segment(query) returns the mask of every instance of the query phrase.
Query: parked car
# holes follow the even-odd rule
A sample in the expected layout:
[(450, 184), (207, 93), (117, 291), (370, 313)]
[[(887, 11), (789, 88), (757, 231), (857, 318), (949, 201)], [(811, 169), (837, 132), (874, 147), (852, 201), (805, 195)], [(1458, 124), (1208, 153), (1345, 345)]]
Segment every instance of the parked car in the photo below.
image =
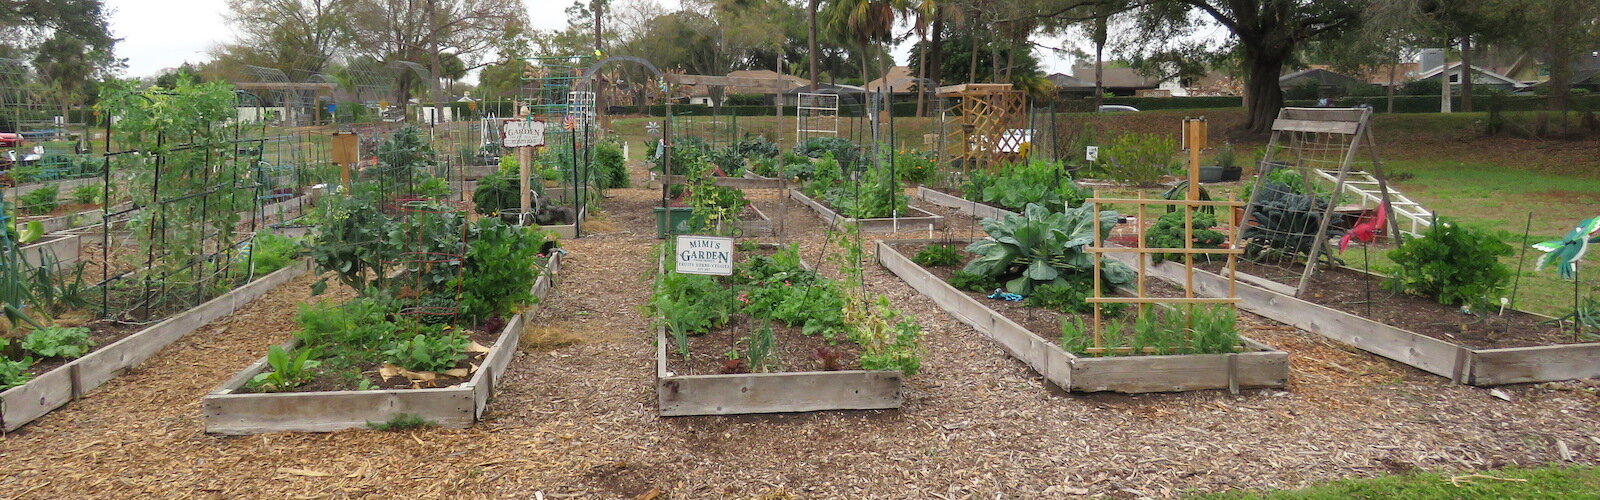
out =
[(23, 136), (18, 133), (0, 133), (0, 147), (21, 147), (24, 141)]
[(1134, 107), (1126, 105), (1101, 105), (1098, 110), (1103, 113), (1108, 112), (1139, 112), (1140, 110)]

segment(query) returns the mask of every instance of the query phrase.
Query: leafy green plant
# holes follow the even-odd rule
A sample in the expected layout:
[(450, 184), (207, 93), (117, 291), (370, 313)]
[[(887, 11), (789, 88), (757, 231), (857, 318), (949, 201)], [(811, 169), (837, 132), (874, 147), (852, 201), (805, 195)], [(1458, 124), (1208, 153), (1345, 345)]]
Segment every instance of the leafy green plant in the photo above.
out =
[(437, 372), (454, 368), (457, 363), (466, 357), (466, 350), (471, 342), (466, 336), (455, 333), (448, 334), (431, 332), (417, 333), (413, 338), (396, 341), (383, 351), (383, 356), (390, 362), (408, 370)]
[(518, 308), (536, 302), (531, 290), (541, 271), (538, 260), (546, 245), (547, 232), (508, 225), (496, 219), (486, 218), (478, 220), (474, 237), (467, 248), (467, 259), (459, 280), (461, 294), (458, 307), (462, 318), (472, 324), (477, 324), (494, 316), (510, 316)]
[(753, 160), (765, 159), (769, 159), (777, 157), (779, 153), (779, 148), (770, 140), (766, 137), (761, 135), (747, 134), (744, 138), (734, 144), (733, 148), (737, 152), (739, 156)]
[[(1287, 256), (1307, 256), (1315, 242), (1327, 203), (1326, 199), (1293, 192), (1288, 185), (1268, 179), (1261, 182), (1262, 192), (1258, 193), (1247, 212), (1253, 224), (1247, 224), (1239, 234), (1240, 239), (1247, 240), (1246, 255), (1253, 258), (1268, 254)], [(1330, 224), (1328, 238), (1334, 238), (1344, 233), (1334, 224)]]
[[(1170, 248), (1177, 249), (1184, 248), (1187, 235), (1184, 225), (1184, 212), (1169, 212), (1161, 216), (1146, 232), (1144, 236), (1146, 246), (1150, 248)], [(1193, 238), (1193, 248), (1222, 248), (1227, 240), (1227, 235), (1213, 229), (1218, 224), (1215, 214), (1197, 211), (1192, 214), (1190, 221)], [(1152, 261), (1158, 264), (1168, 259), (1182, 260), (1184, 255), (1177, 253), (1156, 253), (1151, 256)], [(1207, 261), (1212, 256), (1204, 254), (1195, 255), (1195, 261)]]
[(1073, 353), (1082, 353), (1092, 346), (1093, 341), (1081, 317), (1077, 316), (1062, 317), (1060, 335), (1058, 339), (1058, 346), (1065, 351)]
[(1453, 305), (1458, 304), (1479, 307), (1493, 302), (1492, 297), (1503, 290), (1512, 273), (1499, 259), (1513, 254), (1513, 248), (1489, 232), (1446, 220), (1435, 221), (1420, 237), (1407, 239), (1400, 247), (1389, 252), (1388, 257), (1396, 264), (1392, 277), (1383, 282), (1383, 287), (1392, 291), (1435, 298), (1442, 304)]
[(708, 162), (717, 167), (724, 176), (738, 176), (742, 175), (745, 167), (745, 157), (738, 152), (734, 146), (713, 149), (708, 151), (706, 157)]
[(959, 270), (954, 272), (948, 281), (955, 288), (966, 291), (987, 293), (1001, 286), (999, 281), (992, 277), (974, 273)]
[[(1091, 313), (1094, 306), (1086, 301), (1093, 296), (1091, 280), (1087, 275), (1077, 275), (1063, 283), (1050, 283), (1037, 286), (1032, 294), (1024, 298), (1027, 306), (1049, 309), (1064, 313)], [(1117, 303), (1100, 304), (1103, 315), (1112, 316), (1121, 315), (1127, 304)]]
[(1210, 306), (1191, 305), (1184, 310), (1186, 317), (1182, 319), (1183, 324), (1189, 325), (1188, 348), (1186, 353), (1201, 354), (1233, 353), (1242, 341), (1237, 328), (1237, 309), (1224, 303)]
[(26, 213), (32, 215), (45, 215), (55, 210), (58, 206), (59, 188), (55, 185), (49, 185), (34, 190), (17, 197), (18, 206)]
[(862, 296), (853, 296), (844, 301), (844, 319), (850, 330), (850, 339), (863, 348), (858, 362), (863, 370), (896, 370), (911, 376), (920, 369), (920, 349), (918, 343), (923, 331), (915, 319), (892, 307), (886, 297), (878, 296), (874, 301)]
[(901, 181), (914, 184), (928, 182), (938, 173), (936, 155), (930, 151), (901, 151), (894, 154), (894, 164), (897, 176)]
[(861, 158), (861, 148), (857, 145), (846, 139), (834, 137), (813, 137), (798, 145), (794, 149), (795, 153), (815, 159), (819, 159), (830, 155), (842, 166), (848, 168), (855, 166)]
[(76, 359), (86, 354), (92, 349), (94, 344), (89, 336), (89, 329), (84, 327), (69, 327), (49, 326), (44, 328), (36, 329), (25, 336), (21, 343), (22, 348), (44, 358)]
[(438, 424), (419, 415), (407, 413), (400, 413), (392, 416), (386, 422), (367, 422), (367, 427), (372, 430), (383, 432), (395, 432), (427, 428), (436, 427)]
[(1032, 161), (1002, 166), (998, 173), (992, 174), (981, 171), (972, 172), (963, 188), (964, 196), (969, 199), (1019, 212), (1029, 204), (1039, 204), (1052, 211), (1059, 211), (1069, 206), (1079, 206), (1092, 194), (1092, 190), (1078, 185), (1065, 171), (1065, 165), (1043, 161)]
[[(35, 361), (31, 356), (13, 360), (0, 356), (0, 391), (24, 384), (34, 377), (27, 371)], [(6, 339), (0, 339), (0, 349), (4, 349), (9, 343)]]
[(818, 191), (822, 200), (842, 215), (852, 218), (884, 218), (898, 214), (905, 215), (909, 209), (909, 197), (899, 190), (891, 178), (887, 167), (869, 168), (857, 182), (839, 182), (835, 184), (825, 184), (830, 181), (822, 174), (827, 160), (818, 163), (818, 174), (810, 185), (815, 185), (814, 191)]
[(630, 187), (630, 180), (621, 145), (613, 141), (608, 140), (597, 143), (594, 147), (592, 162), (596, 178), (595, 182), (596, 186), (605, 189)]
[[(367, 291), (369, 281), (381, 288), (386, 282), (386, 263), (398, 260), (400, 249), (388, 244), (391, 232), (399, 233), (394, 220), (382, 212), (372, 196), (359, 193), (353, 195), (328, 197), (323, 200), (319, 217), (322, 222), (309, 248), (311, 257), (321, 273), (333, 272), (342, 283), (358, 291)], [(313, 290), (320, 292), (326, 285), (327, 277), (313, 284)]]
[(1218, 166), (1225, 168), (1234, 167), (1237, 162), (1236, 153), (1230, 141), (1229, 143), (1224, 143), (1223, 147), (1219, 148), (1213, 158), (1213, 162)]
[(689, 205), (694, 209), (690, 223), (694, 232), (709, 231), (718, 229), (731, 230), (737, 222), (741, 213), (749, 203), (742, 190), (716, 185), (709, 182), (695, 182), (691, 188)]
[(272, 233), (268, 231), (257, 232), (252, 240), (248, 259), (239, 259), (236, 263), (236, 273), (241, 276), (251, 276), (250, 271), (256, 276), (265, 275), (286, 267), (301, 256), (303, 250), (299, 243), (298, 239)]
[(101, 202), (102, 191), (102, 187), (97, 185), (90, 184), (77, 187), (71, 193), (72, 198), (76, 203), (83, 204), (97, 204)]
[[(1064, 284), (1071, 274), (1091, 273), (1095, 257), (1085, 250), (1093, 241), (1094, 224), (1099, 224), (1101, 235), (1109, 234), (1120, 217), (1115, 211), (1100, 211), (1097, 218), (1092, 206), (1086, 205), (1053, 214), (1038, 204), (1029, 204), (1021, 214), (1008, 216), (1001, 220), (985, 219), (980, 222), (989, 236), (968, 246), (967, 251), (980, 256), (966, 264), (964, 271), (1005, 281), (1006, 291), (1029, 296), (1037, 285), (1049, 283)], [(1101, 276), (1111, 287), (1128, 283), (1134, 279), (1132, 270), (1115, 261), (1103, 260)]]
[(313, 370), (320, 366), (321, 362), (313, 359), (313, 349), (303, 348), (291, 352), (278, 345), (272, 345), (268, 351), (267, 360), (270, 371), (257, 374), (247, 383), (247, 387), (262, 392), (274, 392), (292, 389), (310, 381), (314, 376)]
[(955, 245), (941, 244), (933, 244), (925, 247), (912, 257), (912, 261), (924, 267), (934, 267), (953, 266), (961, 263), (963, 259), (962, 251)]
[(1140, 134), (1130, 133), (1121, 135), (1108, 147), (1101, 152), (1102, 160), (1109, 164), (1106, 169), (1107, 176), (1112, 180), (1124, 183), (1144, 186), (1153, 185), (1159, 182), (1162, 176), (1173, 173), (1177, 165), (1174, 158), (1178, 146), (1172, 138), (1156, 134)]

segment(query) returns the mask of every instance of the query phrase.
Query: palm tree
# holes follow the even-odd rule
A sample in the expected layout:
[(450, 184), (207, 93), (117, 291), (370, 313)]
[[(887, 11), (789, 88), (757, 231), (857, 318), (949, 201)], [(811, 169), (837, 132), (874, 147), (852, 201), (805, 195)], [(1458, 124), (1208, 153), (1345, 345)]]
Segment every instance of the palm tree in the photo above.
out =
[(896, 14), (894, 4), (889, 0), (830, 0), (821, 13), (824, 23), (831, 32), (854, 41), (859, 49), (861, 58), (860, 62), (863, 82), (869, 81), (868, 61), (868, 44), (889, 42), (892, 38), (892, 30)]

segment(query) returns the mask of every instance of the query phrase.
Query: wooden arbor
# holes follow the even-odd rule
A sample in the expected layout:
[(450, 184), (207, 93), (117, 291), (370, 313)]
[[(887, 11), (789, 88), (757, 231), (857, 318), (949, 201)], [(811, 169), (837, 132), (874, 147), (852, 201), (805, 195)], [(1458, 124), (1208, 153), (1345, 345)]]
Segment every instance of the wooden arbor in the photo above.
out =
[(1028, 138), (1023, 128), (1026, 115), (1026, 98), (1024, 92), (1014, 89), (1011, 84), (980, 84), (972, 83), (940, 87), (936, 94), (942, 98), (955, 98), (956, 102), (949, 110), (955, 114), (963, 140), (946, 151), (946, 157), (960, 161), (963, 166), (979, 169), (986, 169), (1020, 155)]

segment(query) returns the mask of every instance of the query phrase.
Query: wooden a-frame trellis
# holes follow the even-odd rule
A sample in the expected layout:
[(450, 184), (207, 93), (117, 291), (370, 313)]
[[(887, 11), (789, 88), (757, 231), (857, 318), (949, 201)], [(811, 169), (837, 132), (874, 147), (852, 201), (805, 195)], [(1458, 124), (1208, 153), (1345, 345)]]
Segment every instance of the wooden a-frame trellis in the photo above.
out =
[[(1327, 250), (1330, 228), (1340, 201), (1354, 190), (1363, 206), (1371, 197), (1379, 203), (1395, 208), (1390, 199), (1391, 191), (1381, 174), (1381, 166), (1370, 124), (1372, 108), (1282, 108), (1274, 123), (1272, 135), (1258, 167), (1258, 175), (1242, 220), (1249, 225), (1260, 209), (1260, 199), (1269, 168), (1293, 168), (1299, 175), (1301, 192), (1315, 194), (1313, 178), (1331, 178), (1335, 184), (1314, 231), (1306, 234), (1312, 237), (1309, 250), (1305, 255), (1305, 263), (1294, 283), (1294, 296), (1301, 296), (1307, 291), (1318, 260)], [(1352, 171), (1351, 167), (1363, 146), (1370, 152), (1371, 172)], [(1389, 235), (1400, 235), (1395, 210), (1388, 210), (1385, 232)], [(1377, 185), (1376, 193), (1353, 187), (1358, 183)], [(1370, 176), (1372, 180), (1351, 180), (1351, 176)], [(1291, 254), (1290, 261), (1297, 262)]]
[(988, 169), (1022, 152), (1022, 143), (1027, 140), (1025, 134), (1007, 134), (1024, 127), (1026, 115), (1026, 94), (1009, 84), (982, 84), (972, 83), (940, 87), (936, 94), (942, 98), (956, 98), (956, 103), (952, 106), (960, 132), (965, 137), (947, 154), (948, 158), (960, 160), (961, 164), (974, 169)]

